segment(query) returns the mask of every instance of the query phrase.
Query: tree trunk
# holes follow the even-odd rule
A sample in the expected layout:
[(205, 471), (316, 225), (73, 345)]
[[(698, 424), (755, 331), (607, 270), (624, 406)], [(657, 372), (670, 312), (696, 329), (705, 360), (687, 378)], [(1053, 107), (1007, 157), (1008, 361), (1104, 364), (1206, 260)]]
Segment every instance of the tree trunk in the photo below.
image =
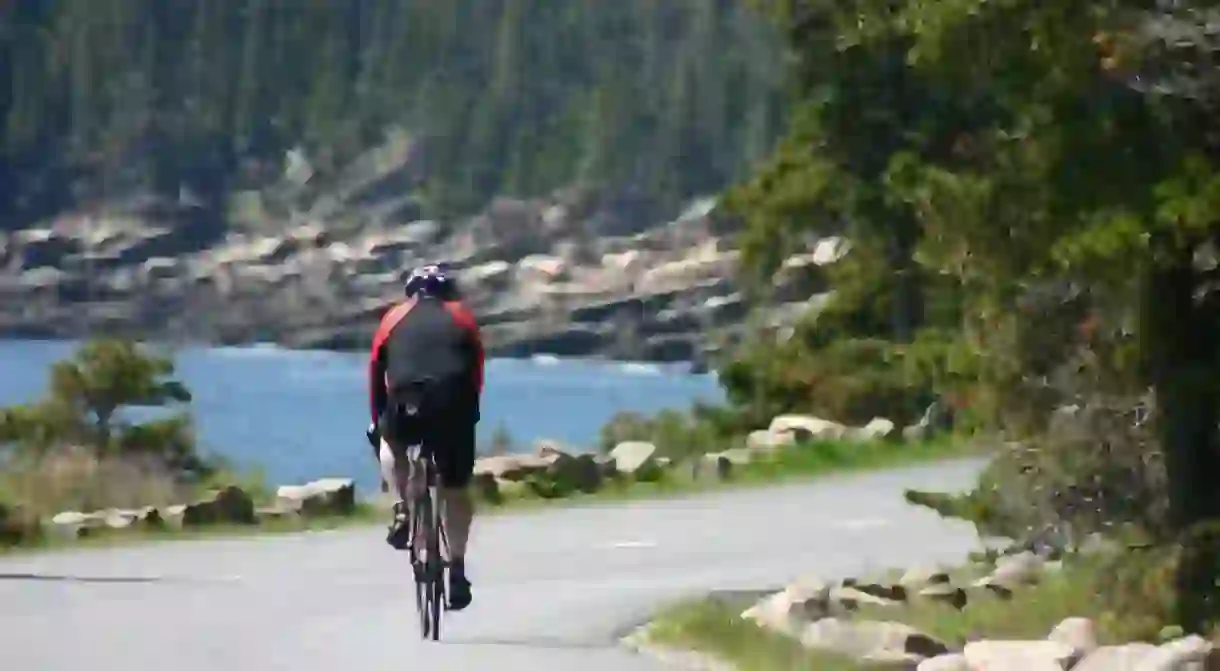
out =
[(1185, 246), (1175, 246), (1172, 261), (1150, 268), (1145, 282), (1142, 311), (1146, 362), (1156, 396), (1158, 437), (1165, 455), (1170, 509), (1169, 531), (1187, 546), (1177, 567), (1175, 590), (1177, 622), (1189, 631), (1201, 631), (1209, 618), (1208, 605), (1215, 595), (1216, 550), (1197, 534), (1199, 522), (1220, 519), (1220, 490), (1215, 486), (1220, 473), (1217, 426), (1220, 412), (1220, 391), (1216, 374), (1216, 356), (1219, 345), (1216, 316), (1201, 310), (1194, 299), (1198, 279), (1192, 265), (1192, 248)]

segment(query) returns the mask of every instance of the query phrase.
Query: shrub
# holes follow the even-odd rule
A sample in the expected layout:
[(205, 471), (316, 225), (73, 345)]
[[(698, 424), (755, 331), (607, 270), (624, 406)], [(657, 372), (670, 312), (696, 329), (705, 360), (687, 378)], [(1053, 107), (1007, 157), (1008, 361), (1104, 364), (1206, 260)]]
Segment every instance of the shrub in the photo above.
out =
[(731, 411), (700, 405), (688, 413), (669, 409), (663, 410), (652, 416), (629, 411), (616, 414), (601, 430), (600, 446), (603, 451), (608, 451), (621, 442), (630, 441), (650, 442), (656, 446), (658, 455), (679, 459), (725, 449), (730, 443), (743, 444), (745, 435), (730, 432), (735, 420)]
[[(173, 363), (127, 340), (104, 339), (87, 342), (69, 359), (51, 366), (47, 394), (30, 404), (0, 409), (1, 487), (28, 509), (43, 514), (65, 509), (88, 510), (107, 507), (128, 507), (177, 502), (218, 472), (216, 464), (198, 455), (192, 421), (186, 409), (192, 395), (175, 377)], [(142, 422), (132, 419), (136, 409), (159, 414)]]

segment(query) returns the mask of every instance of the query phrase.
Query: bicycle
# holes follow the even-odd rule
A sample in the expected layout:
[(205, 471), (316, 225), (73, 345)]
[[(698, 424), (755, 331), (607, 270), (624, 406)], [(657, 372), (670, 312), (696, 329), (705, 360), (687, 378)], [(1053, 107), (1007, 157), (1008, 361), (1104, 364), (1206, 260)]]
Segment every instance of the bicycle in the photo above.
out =
[[(449, 550), (441, 514), (440, 471), (434, 453), (423, 439), (419, 444), (407, 446), (406, 454), (413, 477), (418, 467), (424, 468), (424, 487), (413, 497), (408, 529), (409, 554), (416, 586), (416, 600), (422, 638), (439, 641), (441, 614), (446, 605), (446, 584), (448, 563), (445, 559)], [(435, 382), (430, 378), (425, 378), (396, 391), (397, 401), (404, 416), (415, 418), (419, 417), (422, 404), (427, 397), (424, 392)], [(424, 558), (420, 558), (416, 547), (417, 533), (424, 533)], [(440, 552), (444, 545), (445, 556)]]

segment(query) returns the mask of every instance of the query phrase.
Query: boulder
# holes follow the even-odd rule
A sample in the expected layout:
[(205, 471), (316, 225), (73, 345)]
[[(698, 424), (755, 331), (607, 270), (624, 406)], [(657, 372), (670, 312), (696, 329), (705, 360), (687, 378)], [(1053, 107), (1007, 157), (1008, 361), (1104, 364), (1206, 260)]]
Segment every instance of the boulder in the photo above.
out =
[(564, 450), (562, 445), (556, 441), (550, 440), (540, 440), (535, 447), (535, 454), (539, 457), (546, 459), (569, 456)]
[(935, 584), (950, 584), (950, 577), (948, 573), (940, 569), (925, 567), (912, 567), (905, 571), (899, 580), (899, 584), (910, 590), (919, 590)]
[(488, 473), (498, 479), (520, 481), (534, 473), (543, 471), (551, 465), (547, 459), (536, 455), (520, 454), (506, 454), (479, 458), (476, 462), (474, 470), (475, 474)]
[(607, 454), (599, 454), (593, 456), (594, 463), (597, 465), (599, 472), (603, 480), (610, 479), (615, 479), (619, 476), (619, 472), (617, 468), (617, 461), (611, 456)]
[(867, 441), (884, 440), (890, 438), (894, 433), (896, 428), (895, 423), (888, 419), (879, 417), (870, 420), (864, 427), (852, 428), (847, 431), (847, 437), (860, 441)]
[(1090, 619), (1081, 617), (1070, 617), (1057, 624), (1048, 635), (1047, 640), (1067, 645), (1073, 649), (1072, 663), (1078, 661), (1098, 648), (1098, 643), (1094, 624)]
[(152, 506), (147, 506), (139, 509), (109, 509), (102, 512), (102, 522), (107, 528), (114, 529), (137, 528), (151, 530), (159, 529), (164, 526), (164, 522), (158, 509)]
[(867, 663), (877, 664), (914, 665), (926, 659), (947, 653), (949, 649), (944, 643), (908, 625), (897, 622), (855, 620), (827, 617), (808, 624), (800, 633), (800, 641), (804, 647), (832, 652)]
[(657, 449), (655, 445), (649, 442), (637, 441), (628, 441), (617, 444), (608, 454), (614, 459), (616, 470), (621, 473), (635, 475), (639, 472), (656, 466), (655, 454)]
[[(699, 465), (710, 465), (715, 471), (717, 479), (724, 481), (731, 478), (734, 469), (738, 464), (727, 452), (703, 454)], [(748, 464), (748, 458), (743, 462)], [(700, 472), (704, 469), (700, 468)]]
[(964, 607), (969, 601), (966, 591), (949, 583), (938, 583), (929, 585), (917, 592), (919, 596), (928, 600), (951, 605), (955, 608), (960, 609)]
[(835, 422), (811, 416), (801, 415), (781, 415), (774, 418), (768, 428), (768, 432), (775, 434), (792, 433), (792, 440), (801, 442), (817, 440), (838, 440), (844, 438), (847, 432), (847, 427)]
[(175, 504), (160, 509), (160, 515), (166, 525), (171, 528), (180, 528), (184, 526), (186, 510), (188, 506), (185, 504)]
[(1064, 671), (1070, 667), (1075, 651), (1071, 646), (1053, 641), (991, 640), (969, 642), (964, 648), (963, 653), (971, 669), (986, 669), (990, 671)]
[(974, 587), (983, 587), (1001, 596), (1009, 596), (1017, 588), (1023, 585), (1034, 584), (1040, 579), (1045, 566), (1045, 560), (1040, 556), (1032, 552), (1025, 551), (1018, 554), (1002, 557), (997, 562), (995, 568), (989, 575), (982, 578), (974, 583)]
[(345, 478), (326, 478), (313, 481), (303, 485), (280, 486), (277, 491), (277, 503), (286, 508), (294, 509), (304, 516), (309, 517), (336, 515), (351, 515), (355, 510), (355, 485), (353, 480)]
[(774, 432), (764, 429), (752, 431), (747, 437), (746, 446), (750, 451), (769, 452), (795, 445), (795, 434), (791, 432)]
[(830, 615), (832, 585), (816, 580), (803, 580), (790, 585), (783, 590), (765, 597), (741, 614), (741, 618), (754, 622), (760, 626), (777, 632), (795, 635), (807, 624)]
[(186, 505), (182, 514), (182, 523), (184, 527), (197, 527), (218, 524), (256, 524), (255, 509), (252, 498), (239, 487), (231, 485), (208, 493), (204, 498)]
[(1202, 671), (1211, 666), (1205, 666), (1213, 644), (1197, 636), (1190, 636), (1158, 646), (1141, 642), (1099, 647), (1087, 654), (1073, 667), (1072, 671)]
[(49, 522), (52, 534), (62, 538), (76, 539), (86, 537), (106, 528), (105, 512), (95, 512), (87, 513), (76, 511), (63, 511), (52, 517)]
[(920, 662), (916, 668), (916, 671), (973, 671), (964, 655), (960, 653), (949, 653), (926, 659)]
[(560, 483), (562, 488), (569, 491), (578, 491), (586, 493), (593, 493), (601, 487), (602, 479), (601, 470), (591, 454), (585, 454), (574, 456), (563, 453), (558, 453), (551, 456), (552, 462), (546, 471), (546, 476)]

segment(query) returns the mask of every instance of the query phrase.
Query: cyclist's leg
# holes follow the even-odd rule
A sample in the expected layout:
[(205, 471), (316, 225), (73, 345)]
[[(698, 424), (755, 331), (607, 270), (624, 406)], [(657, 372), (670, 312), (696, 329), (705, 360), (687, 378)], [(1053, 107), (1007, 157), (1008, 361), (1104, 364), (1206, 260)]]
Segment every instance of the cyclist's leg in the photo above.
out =
[(396, 495), (398, 500), (394, 507), (394, 516), (386, 542), (397, 549), (406, 549), (410, 532), (411, 506), (418, 491), (420, 478), (411, 476), (415, 475), (407, 447), (411, 444), (414, 433), (409, 422), (398, 411), (390, 410), (381, 420), (382, 437), (379, 453), (382, 479)]
[(444, 503), (444, 516), (450, 557), (455, 560), (464, 560), (474, 512), (469, 486), (472, 477), (475, 458), (475, 429), (473, 423), (463, 422), (452, 424), (445, 429), (445, 441), (442, 451), (438, 456), (438, 464), (442, 473), (442, 496)]
[(439, 430), (437, 459), (442, 479), (443, 518), (446, 531), (450, 569), (449, 606), (456, 610), (464, 609), (471, 601), (471, 586), (466, 574), (465, 563), (467, 544), (474, 513), (474, 507), (470, 495), (469, 484), (472, 477), (475, 455), (475, 424), (471, 421), (463, 418), (449, 421)]

